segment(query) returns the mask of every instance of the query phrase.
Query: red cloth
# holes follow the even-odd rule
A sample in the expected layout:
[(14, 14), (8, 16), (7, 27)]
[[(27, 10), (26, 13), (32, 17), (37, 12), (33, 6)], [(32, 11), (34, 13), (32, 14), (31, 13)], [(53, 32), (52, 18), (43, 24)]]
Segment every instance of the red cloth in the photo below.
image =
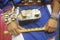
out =
[(2, 18), (2, 15), (0, 13), (0, 40), (11, 40), (11, 35), (7, 34), (6, 36), (4, 33), (4, 31), (7, 30), (7, 26), (4, 22)]

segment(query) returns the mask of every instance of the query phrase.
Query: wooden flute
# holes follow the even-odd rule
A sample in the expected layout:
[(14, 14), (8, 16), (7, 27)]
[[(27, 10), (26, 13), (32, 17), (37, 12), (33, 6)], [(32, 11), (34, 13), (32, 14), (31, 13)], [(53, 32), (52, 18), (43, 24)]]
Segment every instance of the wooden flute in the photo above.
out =
[[(45, 29), (45, 27), (41, 27), (43, 28), (33, 28), (29, 29), (19, 30), (20, 33), (29, 32), (41, 31), (44, 31)], [(8, 31), (4, 31), (4, 34), (9, 34), (9, 32)]]

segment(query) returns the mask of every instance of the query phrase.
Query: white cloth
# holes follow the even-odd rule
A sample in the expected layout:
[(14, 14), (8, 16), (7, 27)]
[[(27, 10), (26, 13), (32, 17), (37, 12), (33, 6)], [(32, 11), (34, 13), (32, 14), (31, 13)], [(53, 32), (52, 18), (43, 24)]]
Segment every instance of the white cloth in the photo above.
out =
[(51, 5), (47, 5), (47, 6), (48, 9), (51, 15), (52, 11)]
[(12, 36), (12, 40), (24, 40), (22, 33), (20, 33), (20, 34), (16, 36)]

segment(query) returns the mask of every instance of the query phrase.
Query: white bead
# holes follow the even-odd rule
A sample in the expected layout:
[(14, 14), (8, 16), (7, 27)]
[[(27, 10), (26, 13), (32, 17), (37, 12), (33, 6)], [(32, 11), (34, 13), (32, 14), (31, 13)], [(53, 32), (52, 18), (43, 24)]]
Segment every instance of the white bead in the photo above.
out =
[(16, 19), (13, 18), (12, 20), (14, 21)]
[(5, 17), (8, 17), (8, 15), (5, 15)]
[(10, 15), (12, 15), (12, 13), (7, 14)]
[(11, 18), (8, 18), (8, 21), (11, 21)]
[(3, 20), (7, 21), (9, 20), (5, 19)]

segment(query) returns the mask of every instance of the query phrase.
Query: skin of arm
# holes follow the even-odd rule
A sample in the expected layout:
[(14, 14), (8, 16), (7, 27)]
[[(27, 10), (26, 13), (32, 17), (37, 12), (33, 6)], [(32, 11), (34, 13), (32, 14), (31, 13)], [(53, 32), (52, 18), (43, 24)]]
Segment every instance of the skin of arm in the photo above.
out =
[[(47, 23), (46, 25), (46, 29), (48, 32), (52, 32), (56, 30), (58, 22), (57, 20), (50, 18)], [(52, 10), (52, 14), (60, 14), (58, 13), (60, 8), (59, 7), (60, 4), (59, 4), (58, 0), (53, 0)], [(51, 17), (55, 18), (53, 15)]]
[[(19, 30), (23, 29), (25, 29), (21, 27), (16, 21), (15, 19), (14, 21), (12, 21), (8, 24), (7, 25), (8, 27), (7, 28), (9, 33), (13, 35), (17, 35), (20, 34)], [(11, 10), (12, 8), (9, 10), (5, 11), (6, 15), (7, 14), (13, 10)]]

